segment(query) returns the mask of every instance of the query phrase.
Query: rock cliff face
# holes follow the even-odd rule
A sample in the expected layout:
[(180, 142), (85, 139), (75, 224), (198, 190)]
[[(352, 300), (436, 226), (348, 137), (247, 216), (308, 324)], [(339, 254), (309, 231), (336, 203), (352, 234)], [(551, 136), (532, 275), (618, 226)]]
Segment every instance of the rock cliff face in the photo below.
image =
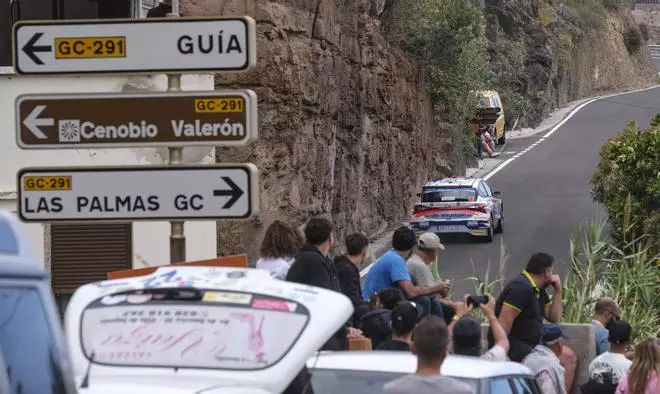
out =
[[(251, 262), (255, 262), (265, 227), (274, 219), (281, 218), (300, 224), (311, 215), (324, 214), (332, 216), (340, 241), (346, 233), (358, 230), (373, 235), (408, 217), (410, 206), (420, 186), (431, 177), (464, 173), (464, 140), (454, 126), (437, 121), (429, 95), (425, 93), (419, 68), (387, 44), (381, 33), (380, 18), (388, 0), (181, 0), (182, 13), (186, 16), (249, 15), (256, 19), (258, 35), (258, 62), (255, 70), (242, 74), (216, 76), (217, 88), (253, 88), (259, 96), (259, 140), (246, 148), (217, 149), (218, 162), (254, 162), (260, 169), (261, 213), (250, 222), (222, 222), (218, 224), (218, 255), (248, 252)], [(531, 100), (527, 123), (538, 122), (544, 114), (567, 101), (599, 91), (642, 85), (648, 81), (646, 55), (628, 56), (623, 39), (616, 35), (620, 19), (613, 18), (606, 31), (593, 36), (576, 34), (568, 46), (570, 61), (558, 61), (558, 38), (546, 34), (547, 27), (537, 23), (540, 0), (486, 0), (485, 8), (498, 6), (497, 25), (525, 41), (525, 72), (516, 83)]]
[(218, 149), (218, 162), (254, 162), (260, 169), (261, 213), (257, 219), (247, 223), (219, 223), (219, 255), (248, 252), (253, 263), (266, 226), (274, 219), (283, 218), (299, 225), (309, 216), (319, 214), (331, 215), (341, 240), (347, 232), (359, 230), (373, 235), (407, 216), (412, 201), (419, 186), (430, 177), (463, 172), (455, 164), (451, 127), (434, 122), (431, 102), (422, 85), (417, 67), (389, 48), (381, 35), (378, 16), (383, 11), (384, 1), (370, 0), (348, 1), (328, 0), (310, 1), (298, 0), (260, 1), (184, 0), (181, 7), (184, 15), (231, 15), (249, 15), (256, 19), (258, 28), (258, 61), (255, 71), (231, 76), (217, 75), (217, 87), (242, 87), (255, 89), (259, 99), (259, 140), (247, 148)]
[(527, 99), (527, 110), (520, 113), (523, 117), (523, 124), (535, 126), (552, 110), (568, 102), (599, 93), (645, 87), (655, 79), (655, 68), (645, 43), (641, 42), (637, 50), (631, 50), (628, 35), (640, 31), (629, 9), (592, 11), (585, 5), (577, 7), (570, 4), (589, 4), (589, 1), (519, 0), (486, 0), (485, 13), (496, 18), (496, 24), (489, 24), (489, 28), (500, 29), (507, 38), (524, 42), (524, 73), (517, 76), (521, 94)]

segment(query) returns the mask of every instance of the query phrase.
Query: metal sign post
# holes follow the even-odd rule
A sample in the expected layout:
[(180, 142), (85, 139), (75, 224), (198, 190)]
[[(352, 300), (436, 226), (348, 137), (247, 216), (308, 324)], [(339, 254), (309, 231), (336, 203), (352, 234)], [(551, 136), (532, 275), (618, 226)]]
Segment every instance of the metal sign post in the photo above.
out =
[[(182, 262), (186, 261), (186, 243), (184, 225), (184, 221), (171, 221), (170, 248), (170, 263)], [(168, 149), (169, 151), (169, 165), (178, 165), (183, 163), (183, 147), (172, 147)], [(168, 86), (167, 91), (171, 92), (180, 91), (181, 77), (179, 74), (168, 74)], [(172, 12), (166, 16), (172, 18), (180, 18), (179, 0), (172, 0)]]

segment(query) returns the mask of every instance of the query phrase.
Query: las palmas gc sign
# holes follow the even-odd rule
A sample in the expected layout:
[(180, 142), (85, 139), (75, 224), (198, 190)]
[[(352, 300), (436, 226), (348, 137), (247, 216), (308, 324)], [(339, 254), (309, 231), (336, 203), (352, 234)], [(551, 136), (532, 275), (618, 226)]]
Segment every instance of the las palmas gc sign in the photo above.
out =
[(255, 214), (258, 208), (258, 172), (254, 164), (223, 164), (210, 166), (154, 166), (108, 167), (38, 168), (23, 168), (18, 173), (18, 214), (23, 221), (36, 222), (106, 220), (174, 220), (178, 219), (195, 220), (246, 219)]
[(176, 18), (99, 20), (23, 21), (16, 23), (13, 30), (14, 69), (19, 74), (84, 74), (93, 73), (126, 74), (220, 72), (243, 71), (256, 65), (256, 32), (254, 19), (248, 17), (231, 18)]

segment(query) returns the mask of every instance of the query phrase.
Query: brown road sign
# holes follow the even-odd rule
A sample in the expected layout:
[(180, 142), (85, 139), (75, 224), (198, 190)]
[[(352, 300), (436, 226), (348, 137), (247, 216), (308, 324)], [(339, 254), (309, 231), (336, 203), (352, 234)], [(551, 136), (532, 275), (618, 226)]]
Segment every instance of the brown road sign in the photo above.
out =
[(229, 90), (225, 91), (121, 93), (77, 94), (40, 94), (19, 96), (16, 101), (16, 144), (23, 149), (60, 149), (201, 146), (233, 146), (244, 145), (258, 137), (257, 118), (257, 96), (252, 90)]

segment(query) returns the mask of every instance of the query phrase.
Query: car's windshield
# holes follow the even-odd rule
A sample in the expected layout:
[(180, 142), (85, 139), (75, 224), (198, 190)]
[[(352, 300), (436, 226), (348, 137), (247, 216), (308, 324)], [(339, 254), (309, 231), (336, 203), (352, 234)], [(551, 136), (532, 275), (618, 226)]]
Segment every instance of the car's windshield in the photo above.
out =
[(490, 108), (491, 106), (490, 99), (487, 97), (480, 97), (478, 103), (478, 108)]
[(12, 390), (7, 394), (62, 394), (66, 392), (62, 368), (56, 360), (57, 350), (52, 336), (39, 291), (34, 287), (24, 287), (4, 285), (0, 282), (0, 350), (5, 366), (6, 377)]
[(102, 297), (86, 307), (82, 314), (80, 336), (83, 350), (87, 358), (101, 364), (191, 368), (208, 368), (238, 370), (257, 370), (272, 366), (285, 356), (296, 341), (309, 320), (309, 311), (301, 304), (288, 300), (240, 292), (171, 289), (142, 292), (130, 292)]
[(458, 201), (475, 201), (476, 197), (476, 191), (470, 187), (428, 187), (423, 189), (421, 198), (421, 202), (435, 202)]
[[(314, 369), (312, 373), (312, 387), (315, 394), (346, 394), (350, 393), (369, 394), (382, 394), (384, 384), (407, 374), (394, 372), (372, 371), (341, 370), (327, 369)], [(477, 393), (478, 381), (469, 379), (455, 378), (470, 384), (473, 393)]]

